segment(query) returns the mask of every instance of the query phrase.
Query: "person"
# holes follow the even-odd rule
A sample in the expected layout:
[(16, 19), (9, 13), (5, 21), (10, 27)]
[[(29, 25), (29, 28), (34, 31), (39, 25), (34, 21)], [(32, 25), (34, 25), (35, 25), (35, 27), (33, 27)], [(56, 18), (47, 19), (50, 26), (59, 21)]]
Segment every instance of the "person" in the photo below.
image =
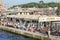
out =
[(29, 29), (30, 33), (32, 31), (32, 27), (30, 25)]
[(26, 30), (27, 30), (28, 23), (25, 21), (23, 23), (23, 29)]
[(27, 29), (28, 24), (25, 20), (23, 24)]
[(50, 37), (51, 31), (50, 32), (50, 27), (51, 27), (49, 23), (48, 27), (48, 31), (47, 29), (48, 35), (48, 37)]
[(1, 18), (0, 20), (0, 26), (1, 24)]
[(29, 31), (29, 29), (31, 26), (29, 23), (26, 30)]
[(42, 33), (42, 28), (39, 26), (37, 29), (38, 32)]
[(20, 26), (18, 20), (16, 23), (16, 28), (19, 28)]
[(35, 25), (33, 23), (32, 27), (31, 32), (34, 32)]
[(42, 29), (44, 34), (46, 34), (47, 29), (45, 28), (47, 27), (43, 27), (43, 29)]
[(4, 26), (6, 26), (7, 22), (5, 20), (4, 22)]
[(35, 32), (36, 30), (36, 28), (34, 24), (30, 27), (30, 32)]
[(59, 29), (58, 36), (60, 36), (60, 31)]
[(13, 27), (16, 28), (16, 22), (13, 22)]
[(59, 28), (56, 32), (56, 36), (60, 36), (60, 31)]
[(37, 26), (35, 24), (33, 30), (34, 28), (34, 32), (38, 31), (37, 30)]

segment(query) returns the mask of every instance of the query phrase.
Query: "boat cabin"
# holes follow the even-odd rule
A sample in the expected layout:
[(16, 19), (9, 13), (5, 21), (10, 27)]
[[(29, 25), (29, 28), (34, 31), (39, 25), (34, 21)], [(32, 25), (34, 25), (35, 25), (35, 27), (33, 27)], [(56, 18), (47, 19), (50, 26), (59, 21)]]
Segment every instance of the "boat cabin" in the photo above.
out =
[(56, 16), (44, 16), (46, 17), (42, 16), (44, 17), (39, 17), (39, 26), (42, 30), (46, 32), (50, 31), (50, 34), (57, 35), (59, 34), (60, 36), (60, 17)]

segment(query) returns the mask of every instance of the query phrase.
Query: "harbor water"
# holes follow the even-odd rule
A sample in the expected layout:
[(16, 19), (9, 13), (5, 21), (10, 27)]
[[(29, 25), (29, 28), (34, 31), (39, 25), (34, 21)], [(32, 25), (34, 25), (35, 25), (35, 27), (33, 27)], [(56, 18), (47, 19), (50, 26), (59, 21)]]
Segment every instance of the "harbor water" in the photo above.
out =
[(20, 35), (12, 34), (12, 33), (0, 30), (0, 40), (36, 40), (38, 39), (28, 38), (30, 37), (25, 37)]

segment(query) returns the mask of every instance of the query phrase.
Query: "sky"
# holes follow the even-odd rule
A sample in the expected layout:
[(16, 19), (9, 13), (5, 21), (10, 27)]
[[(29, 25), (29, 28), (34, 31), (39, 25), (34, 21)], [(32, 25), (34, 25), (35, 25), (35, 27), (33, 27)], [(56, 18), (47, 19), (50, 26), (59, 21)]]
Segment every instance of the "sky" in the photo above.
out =
[[(33, 2), (38, 2), (42, 0), (3, 0), (2, 1), (4, 7), (9, 7), (15, 5), (28, 3)], [(57, 2), (59, 0), (43, 0), (45, 2)]]

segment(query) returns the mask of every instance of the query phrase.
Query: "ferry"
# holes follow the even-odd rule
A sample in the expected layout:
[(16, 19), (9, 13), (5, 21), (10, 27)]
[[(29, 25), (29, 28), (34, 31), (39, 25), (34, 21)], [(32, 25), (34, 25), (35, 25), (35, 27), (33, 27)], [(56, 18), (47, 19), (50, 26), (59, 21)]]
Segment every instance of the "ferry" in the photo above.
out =
[[(35, 32), (37, 34), (37, 33), (40, 34), (41, 37), (41, 34), (40, 33), (41, 33), (46, 36), (47, 35), (47, 37), (49, 37), (50, 39), (56, 39), (56, 40), (59, 40), (60, 37), (60, 17), (59, 16), (45, 16), (45, 15), (44, 16), (41, 16), (41, 15), (20, 15), (20, 16), (16, 16), (16, 15), (7, 15), (7, 16), (1, 17), (1, 25), (4, 25), (4, 26), (9, 26), (14, 28), (16, 28), (15, 24), (18, 24), (17, 22), (19, 22), (19, 25), (23, 25), (23, 24), (26, 25), (26, 23), (29, 24), (32, 26), (32, 28), (35, 28), (33, 26), (35, 26), (38, 29), (34, 31), (28, 30), (28, 31), (25, 29), (25, 27), (23, 27), (24, 29), (22, 29), (22, 30), (29, 32), (28, 34), (32, 33), (34, 35)], [(18, 34), (20, 34), (19, 32)], [(56, 38), (57, 36), (58, 38)], [(14, 30), (14, 29), (11, 29)], [(8, 29), (9, 30), (9, 28)], [(54, 36), (52, 37), (52, 36)], [(33, 25), (34, 24), (34, 25)], [(20, 28), (19, 28), (20, 29)], [(18, 30), (18, 29), (17, 29)], [(15, 30), (16, 31), (16, 30)], [(20, 31), (19, 31), (20, 32)], [(38, 35), (37, 35), (38, 36)], [(38, 37), (39, 38), (39, 37)], [(48, 38), (47, 38), (48, 39)]]

